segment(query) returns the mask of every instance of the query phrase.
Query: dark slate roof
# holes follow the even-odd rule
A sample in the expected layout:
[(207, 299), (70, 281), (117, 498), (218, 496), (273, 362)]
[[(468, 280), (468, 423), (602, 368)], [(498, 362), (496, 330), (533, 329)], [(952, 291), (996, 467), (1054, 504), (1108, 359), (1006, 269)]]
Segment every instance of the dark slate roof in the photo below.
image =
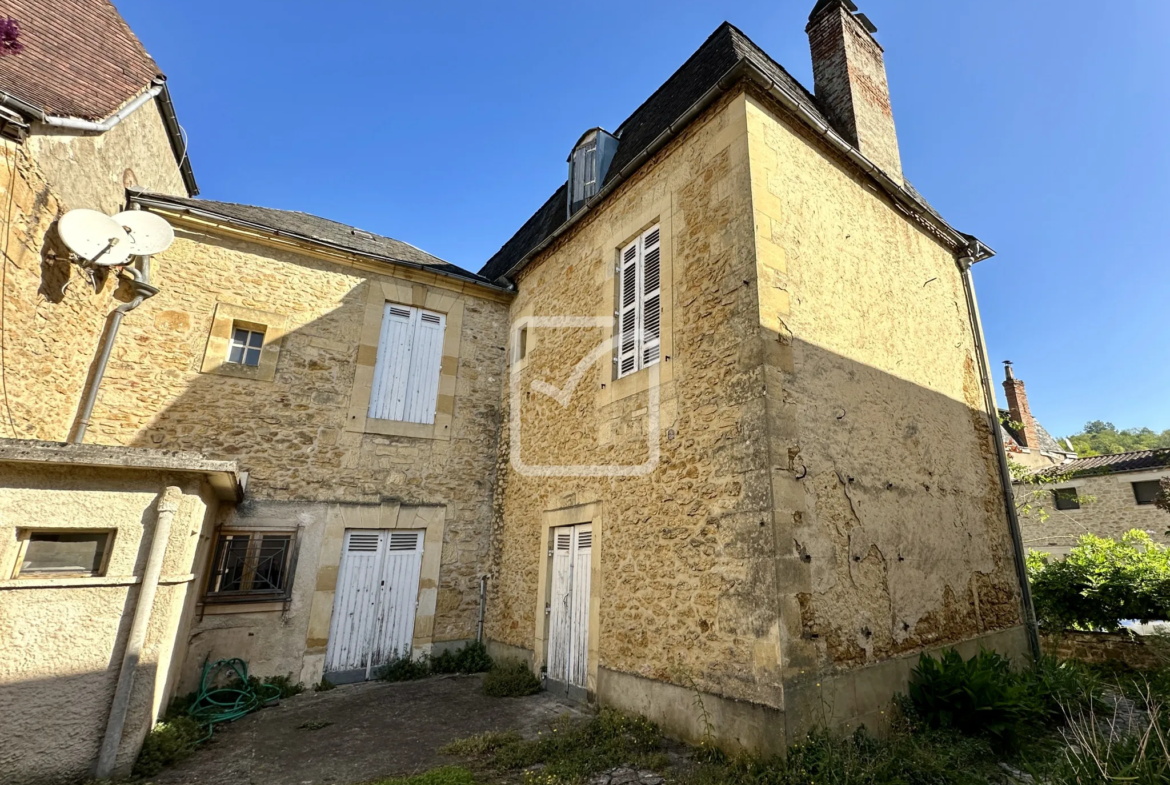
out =
[(483, 284), (491, 284), (487, 279), (443, 260), (402, 241), (374, 234), (351, 226), (302, 212), (200, 199), (192, 199), (132, 190), (131, 199), (146, 206), (196, 211), (225, 219), (230, 222), (243, 224), (308, 241), (315, 242), (382, 261), (398, 262), (434, 270), (440, 273)]
[(15, 19), (20, 25), (21, 52), (0, 57), (0, 89), (49, 115), (73, 117), (97, 121), (109, 116), (125, 103), (149, 87), (152, 80), (160, 75), (158, 67), (111, 3), (106, 0), (6, 0), (0, 8), (0, 14)]
[(1042, 475), (1057, 471), (1062, 475), (1067, 473), (1078, 476), (1121, 473), (1154, 470), (1165, 468), (1170, 469), (1170, 448), (1164, 448), (1082, 458), (1056, 467), (1038, 470), (1032, 474)]
[[(725, 21), (680, 68), (618, 127), (619, 146), (604, 181), (608, 184), (649, 145), (676, 122), (732, 69), (743, 61), (749, 62), (776, 82), (786, 87), (808, 112), (827, 126), (828, 121), (818, 107), (813, 97), (803, 86), (736, 27)], [(482, 276), (494, 280), (504, 275), (517, 263), (567, 221), (566, 184), (562, 184), (553, 195), (479, 271)]]
[[(1040, 442), (1039, 449), (1044, 452), (1049, 452), (1067, 454), (1075, 454), (1056, 440), (1041, 424), (1038, 420), (1034, 420), (1035, 427)], [(1018, 445), (1022, 444), (1019, 430), (1009, 426), (1004, 421), (1010, 418), (1010, 411), (1003, 409), (999, 409), (1002, 430)]]

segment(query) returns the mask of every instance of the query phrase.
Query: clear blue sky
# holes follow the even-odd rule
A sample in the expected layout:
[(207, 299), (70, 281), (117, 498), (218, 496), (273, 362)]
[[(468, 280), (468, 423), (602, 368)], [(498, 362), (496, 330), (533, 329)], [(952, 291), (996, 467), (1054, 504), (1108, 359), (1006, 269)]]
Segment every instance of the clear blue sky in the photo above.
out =
[[(808, 87), (812, 83), (805, 23), (815, 0), (735, 0), (719, 2), (510, 3), (203, 0), (198, 3), (118, 0), (118, 6), (168, 76), (203, 197), (312, 212), (407, 241), (461, 266), (477, 270), (565, 178), (567, 150), (588, 126), (614, 128), (678, 67), (725, 18), (738, 26)], [(992, 244), (1000, 256), (976, 266), (976, 280), (992, 364), (1010, 358), (1027, 384), (1033, 411), (1054, 435), (1074, 434), (1089, 419), (1111, 420), (1119, 427), (1170, 428), (1170, 223), (1170, 2), (1139, 0), (1119, 6), (1084, 0), (981, 0), (977, 2), (857, 0), (877, 26), (884, 46), (905, 172), (952, 224)]]

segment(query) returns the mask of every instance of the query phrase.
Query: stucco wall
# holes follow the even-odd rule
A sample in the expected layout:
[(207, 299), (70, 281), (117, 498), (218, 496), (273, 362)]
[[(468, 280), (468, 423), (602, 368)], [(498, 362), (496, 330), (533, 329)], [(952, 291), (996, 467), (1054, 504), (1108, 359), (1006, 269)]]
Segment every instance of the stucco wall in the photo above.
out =
[[(619, 247), (657, 221), (661, 225), (664, 297), (663, 360), (658, 366), (660, 422), (656, 440), (661, 457), (644, 477), (547, 477), (522, 475), (510, 461), (508, 448), (517, 449), (506, 424), (493, 539), (494, 558), (487, 630), (493, 640), (532, 651), (545, 614), (539, 609), (543, 530), (565, 517), (552, 511), (597, 503), (601, 513), (593, 521), (595, 624), (597, 659), (590, 666), (681, 684), (696, 683), (702, 690), (774, 704), (779, 698), (766, 686), (767, 674), (776, 667), (774, 609), (757, 590), (772, 574), (756, 557), (764, 532), (760, 515), (768, 499), (758, 347), (744, 341), (756, 319), (745, 104), (741, 96), (715, 106), (589, 216), (567, 238), (539, 257), (520, 277), (512, 319), (548, 316), (595, 317), (611, 323), (614, 307), (613, 271)], [(614, 382), (608, 352), (591, 365), (565, 406), (529, 386), (536, 379), (563, 387), (579, 362), (612, 332), (608, 326), (594, 329), (529, 328), (527, 358), (516, 387), (520, 392), (519, 450), (526, 465), (636, 466), (650, 459), (650, 370)]]
[(762, 334), (767, 358), (767, 396), (785, 675), (793, 677), (866, 665), (897, 655), (1013, 627), (1021, 620), (1008, 523), (978, 367), (985, 360), (977, 354), (958, 267), (951, 251), (896, 210), (847, 165), (834, 160), (763, 98), (747, 104)]
[[(192, 572), (201, 532), (212, 525), (217, 502), (202, 481), (155, 472), (0, 464), (0, 712), (5, 718), (5, 743), (0, 750), (0, 767), (6, 784), (72, 782), (85, 779), (96, 761), (137, 600), (138, 590), (157, 519), (157, 501), (167, 485), (179, 486), (183, 493), (171, 532), (118, 761), (121, 772), (127, 771), (147, 730), (171, 693), (186, 648), (185, 611), (193, 603)], [(17, 556), (17, 532), (24, 528), (115, 530), (113, 546), (103, 578), (12, 578)]]
[(121, 211), (125, 204), (125, 187), (135, 185), (154, 192), (183, 196), (188, 195), (158, 107), (157, 99), (152, 98), (107, 132), (99, 134), (85, 133), (34, 123), (26, 144), (56, 189), (68, 209), (83, 207), (111, 214)]
[[(1029, 550), (1047, 552), (1055, 556), (1064, 556), (1084, 533), (1117, 539), (1132, 528), (1148, 532), (1154, 541), (1170, 546), (1170, 515), (1153, 505), (1137, 505), (1132, 486), (1133, 482), (1155, 480), (1170, 473), (1163, 471), (1080, 477), (1066, 482), (1043, 486), (1015, 486), (1017, 498), (1026, 499), (1033, 509), (1031, 513), (1020, 518), (1024, 544)], [(1055, 488), (1075, 488), (1078, 497), (1091, 497), (1091, 501), (1085, 498), (1080, 510), (1056, 510), (1052, 494)], [(1048, 514), (1047, 520), (1041, 520), (1040, 507)]]

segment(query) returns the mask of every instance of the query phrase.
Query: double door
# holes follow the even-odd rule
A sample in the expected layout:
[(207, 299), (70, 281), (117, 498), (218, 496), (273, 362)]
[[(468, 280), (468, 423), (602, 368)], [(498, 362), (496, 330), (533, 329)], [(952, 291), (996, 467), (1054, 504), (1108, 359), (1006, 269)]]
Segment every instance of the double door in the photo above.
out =
[(376, 678), (381, 667), (398, 658), (411, 656), (424, 540), (423, 531), (346, 529), (339, 570), (325, 664), (325, 676), (335, 684)]

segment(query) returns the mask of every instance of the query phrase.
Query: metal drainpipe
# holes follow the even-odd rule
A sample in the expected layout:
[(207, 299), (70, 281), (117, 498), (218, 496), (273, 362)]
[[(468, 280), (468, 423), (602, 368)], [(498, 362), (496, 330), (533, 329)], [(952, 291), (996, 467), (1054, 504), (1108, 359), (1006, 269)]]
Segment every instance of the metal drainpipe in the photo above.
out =
[(987, 367), (982, 328), (969, 267), (975, 262), (971, 255), (958, 259), (974, 336), (982, 385), (998, 460), (1002, 490), (1008, 518), (1017, 577), (1021, 587), (1021, 598), (1030, 648), (1036, 661), (1042, 657), (1037, 623), (1026, 565), (1026, 556), (1012, 489), (1011, 476), (997, 414), (997, 410), (990, 380), (990, 373)]
[(483, 643), (486, 602), (486, 594), (487, 576), (483, 575), (480, 579), (480, 602), (477, 632), (477, 641)]
[(102, 780), (110, 778), (113, 773), (122, 738), (139, 662), (144, 645), (170, 536), (172, 521), (181, 499), (181, 489), (170, 485), (162, 493), (157, 506), (158, 514), (132, 622), (125, 649), (120, 672), (95, 772), (95, 779)]
[(74, 444), (83, 443), (96, 399), (122, 320), (127, 313), (135, 309), (146, 299), (156, 294), (159, 290), (149, 284), (149, 257), (142, 257), (143, 271), (131, 266), (124, 268), (124, 273), (128, 274), (132, 279), (130, 284), (135, 294), (132, 300), (117, 307), (113, 313), (108, 332), (103, 341), (97, 360), (97, 368), (93, 382), (88, 390), (78, 415), (78, 422), (73, 436), (69, 441)]

